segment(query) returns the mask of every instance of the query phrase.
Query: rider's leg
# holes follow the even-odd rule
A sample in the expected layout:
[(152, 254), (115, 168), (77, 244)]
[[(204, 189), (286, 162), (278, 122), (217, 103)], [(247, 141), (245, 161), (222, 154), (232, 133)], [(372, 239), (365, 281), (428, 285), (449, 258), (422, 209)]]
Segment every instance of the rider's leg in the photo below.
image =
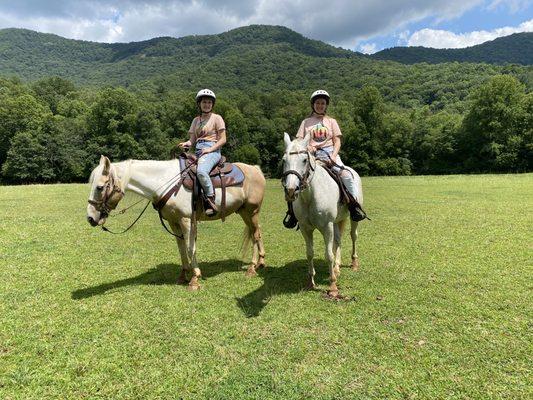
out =
[(198, 161), (197, 173), (198, 179), (204, 191), (204, 193), (207, 197), (207, 205), (206, 214), (210, 216), (215, 215), (217, 211), (215, 203), (214, 190), (209, 174), (215, 165), (220, 161), (221, 155), (219, 151), (215, 151), (201, 156)]
[[(354, 221), (360, 221), (367, 218), (366, 214), (362, 208), (361, 204), (359, 202), (359, 194), (356, 185), (354, 177), (350, 169), (344, 168), (342, 169), (336, 166), (333, 168), (336, 172), (341, 171), (340, 177), (343, 183), (347, 190), (354, 200), (349, 203), (348, 206), (350, 213), (351, 219)], [(341, 160), (339, 155), (335, 161), (340, 167), (345, 167)]]

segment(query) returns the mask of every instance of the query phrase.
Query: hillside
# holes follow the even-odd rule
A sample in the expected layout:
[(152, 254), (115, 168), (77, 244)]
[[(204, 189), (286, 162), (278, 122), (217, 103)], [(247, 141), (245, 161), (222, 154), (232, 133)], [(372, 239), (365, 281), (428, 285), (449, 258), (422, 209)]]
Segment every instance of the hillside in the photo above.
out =
[(54, 35), (19, 29), (0, 29), (0, 76), (15, 76), (30, 82), (49, 76), (57, 76), (68, 79), (78, 85), (99, 87), (107, 85), (129, 87), (136, 90), (182, 90), (193, 91), (200, 87), (212, 87), (215, 91), (228, 90), (261, 92), (279, 90), (307, 91), (311, 88), (324, 87), (333, 92), (350, 96), (356, 90), (367, 85), (376, 85), (385, 99), (403, 108), (411, 108), (427, 104), (438, 109), (464, 101), (471, 89), (499, 74), (512, 74), (522, 81), (529, 90), (533, 85), (532, 67), (505, 67), (486, 64), (462, 64), (452, 63), (433, 65), (422, 64), (404, 65), (395, 62), (375, 60), (361, 54), (331, 46), (322, 42), (309, 39), (285, 27), (254, 25), (235, 29), (218, 35), (191, 36), (180, 38), (162, 37), (140, 42), (107, 44), (67, 39)]
[(439, 49), (420, 47), (396, 47), (380, 51), (370, 56), (374, 60), (387, 60), (394, 61), (406, 64), (411, 64), (424, 62), (433, 64), (437, 63), (454, 62), (486, 63), (493, 64), (510, 64), (533, 65), (533, 33), (518, 33), (507, 36), (498, 38), (475, 46), (459, 49)]

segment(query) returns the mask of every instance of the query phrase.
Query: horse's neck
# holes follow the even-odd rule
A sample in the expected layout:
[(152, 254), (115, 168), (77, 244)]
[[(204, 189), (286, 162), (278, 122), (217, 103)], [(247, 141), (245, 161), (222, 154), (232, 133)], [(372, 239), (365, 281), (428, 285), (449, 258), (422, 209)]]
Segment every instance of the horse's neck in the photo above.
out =
[(335, 182), (331, 178), (324, 168), (317, 163), (314, 171), (308, 182), (309, 185), (308, 190), (303, 191), (301, 194), (303, 200), (307, 203), (315, 201), (319, 198), (326, 197), (331, 197), (331, 194), (335, 192), (337, 186)]
[(113, 164), (117, 172), (118, 177), (121, 181), (122, 189), (131, 191), (149, 199), (153, 200), (161, 196), (177, 181), (180, 170), (179, 169), (179, 160), (160, 161), (144, 160), (130, 160)]

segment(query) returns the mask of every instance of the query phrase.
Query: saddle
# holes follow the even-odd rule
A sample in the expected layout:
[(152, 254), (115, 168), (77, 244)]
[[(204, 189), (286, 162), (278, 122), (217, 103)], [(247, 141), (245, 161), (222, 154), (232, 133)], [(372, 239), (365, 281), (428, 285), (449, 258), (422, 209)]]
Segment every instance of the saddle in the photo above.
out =
[[(226, 161), (226, 157), (222, 156), (218, 164), (211, 170), (210, 175), (213, 187), (218, 188), (233, 186), (242, 186), (244, 179), (244, 175), (240, 169), (235, 165)], [(188, 171), (183, 177), (183, 186), (191, 191), (197, 178), (197, 157), (193, 154), (183, 153), (178, 156), (180, 164), (180, 170), (183, 171), (187, 170)]]
[[(154, 204), (154, 208), (160, 212), (160, 211), (171, 197), (176, 195), (182, 186), (189, 190), (192, 190), (193, 214), (197, 208), (198, 200), (201, 196), (201, 186), (198, 182), (197, 173), (197, 162), (198, 158), (193, 154), (185, 153), (181, 153), (178, 158), (182, 175), (176, 185), (172, 187)], [(221, 188), (221, 205), (220, 210), (222, 222), (224, 219), (224, 214), (226, 199), (226, 187), (242, 186), (244, 181), (244, 174), (240, 168), (236, 165), (225, 161), (225, 157), (221, 157), (220, 162), (210, 171), (210, 177), (214, 188)]]
[[(343, 171), (344, 167), (334, 164), (321, 162), (321, 164), (328, 173), (337, 184), (339, 188), (340, 193), (340, 197), (339, 201), (347, 205), (350, 212), (350, 216), (352, 220), (356, 221), (360, 221), (366, 219), (370, 219), (359, 203), (350, 193), (341, 179), (341, 175)], [(341, 169), (337, 172), (332, 168), (336, 166)]]
[(334, 165), (324, 162), (320, 162), (321, 166), (326, 170), (331, 177), (337, 184), (339, 188), (340, 196), (340, 203), (349, 204), (356, 201), (353, 197), (349, 192), (345, 186), (340, 176), (343, 170), (342, 167), (338, 172), (333, 169)]

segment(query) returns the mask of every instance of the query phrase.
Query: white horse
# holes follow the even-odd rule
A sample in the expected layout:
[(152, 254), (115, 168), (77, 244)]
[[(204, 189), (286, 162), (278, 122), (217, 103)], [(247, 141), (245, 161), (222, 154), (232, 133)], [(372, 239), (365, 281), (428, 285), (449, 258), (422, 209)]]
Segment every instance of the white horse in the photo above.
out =
[[(180, 167), (178, 159), (166, 161), (134, 160), (112, 163), (106, 156), (101, 156), (99, 165), (92, 172), (90, 181), (91, 187), (87, 209), (87, 220), (93, 226), (103, 225), (110, 211), (114, 209), (123, 197), (126, 191), (131, 191), (151, 200), (155, 204), (179, 180)], [(259, 167), (240, 163), (235, 163), (243, 172), (245, 177), (242, 187), (226, 187), (226, 198), (224, 217), (237, 212), (246, 224), (243, 250), (252, 242), (252, 262), (247, 271), (248, 276), (256, 275), (256, 270), (265, 266), (265, 253), (259, 223), (259, 214), (265, 191), (265, 179)], [(182, 186), (176, 195), (171, 196), (161, 210), (162, 217), (167, 220), (172, 230), (176, 236), (182, 263), (182, 268), (177, 283), (189, 283), (189, 290), (198, 290), (201, 274), (196, 257), (196, 225), (191, 223), (192, 207), (191, 191)], [(214, 217), (207, 217), (202, 211), (197, 214), (198, 220), (215, 220), (222, 218), (221, 211)], [(217, 204), (220, 210), (221, 189), (216, 189)], [(192, 278), (188, 281), (185, 274), (192, 270)]]
[[(347, 221), (350, 220), (351, 225), (352, 253), (352, 269), (357, 270), (359, 266), (356, 250), (357, 230), (358, 222), (351, 220), (347, 206), (340, 202), (340, 192), (337, 184), (311, 153), (307, 149), (310, 138), (308, 134), (304, 139), (296, 139), (291, 142), (289, 135), (284, 133), (285, 151), (283, 158), (284, 177), (282, 182), (284, 187), (286, 200), (293, 203), (293, 209), (306, 244), (306, 253), (309, 266), (307, 289), (315, 289), (314, 277), (315, 273), (313, 262), (313, 233), (316, 228), (321, 232), (325, 245), (325, 257), (329, 265), (330, 281), (328, 295), (332, 297), (338, 297), (337, 280), (340, 274), (341, 256), (341, 245), (342, 235)], [(358, 194), (357, 199), (362, 207), (363, 201), (363, 194), (360, 176), (351, 168), (350, 170), (355, 178)]]

